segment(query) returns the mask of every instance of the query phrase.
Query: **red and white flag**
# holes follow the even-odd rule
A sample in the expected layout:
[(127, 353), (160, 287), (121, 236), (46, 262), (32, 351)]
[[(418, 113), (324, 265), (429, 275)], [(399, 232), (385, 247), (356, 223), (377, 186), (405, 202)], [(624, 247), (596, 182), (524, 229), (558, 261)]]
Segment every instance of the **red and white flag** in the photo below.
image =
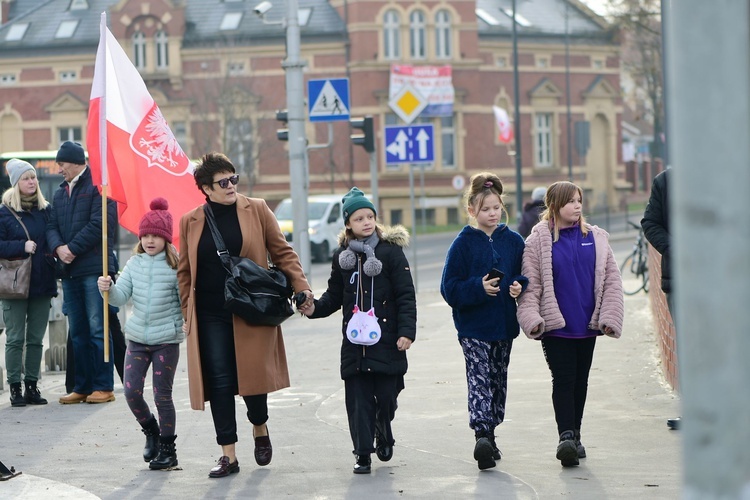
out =
[(106, 17), (102, 14), (99, 45), (97, 52), (88, 119), (87, 144), (90, 164), (94, 185), (109, 185), (108, 197), (118, 202), (120, 225), (137, 234), (140, 220), (148, 210), (152, 199), (162, 197), (168, 200), (170, 212), (173, 216), (173, 243), (179, 247), (179, 220), (184, 213), (204, 203), (205, 199), (195, 186), (192, 164), (181, 148), (160, 110), (149, 93), (141, 76), (106, 25)]
[(513, 127), (512, 127), (506, 110), (497, 106), (493, 106), (493, 110), (498, 130), (498, 140), (505, 144), (512, 142), (514, 137), (513, 132)]

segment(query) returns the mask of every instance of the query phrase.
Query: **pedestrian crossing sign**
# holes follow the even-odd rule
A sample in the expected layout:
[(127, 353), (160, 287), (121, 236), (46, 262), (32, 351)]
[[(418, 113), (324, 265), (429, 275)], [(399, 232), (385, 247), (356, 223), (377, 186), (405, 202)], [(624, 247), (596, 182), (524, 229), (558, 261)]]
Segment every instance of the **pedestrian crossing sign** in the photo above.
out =
[(348, 121), (350, 117), (349, 86), (349, 78), (342, 78), (338, 79), (308, 80), (308, 106), (309, 118), (311, 122), (322, 121)]

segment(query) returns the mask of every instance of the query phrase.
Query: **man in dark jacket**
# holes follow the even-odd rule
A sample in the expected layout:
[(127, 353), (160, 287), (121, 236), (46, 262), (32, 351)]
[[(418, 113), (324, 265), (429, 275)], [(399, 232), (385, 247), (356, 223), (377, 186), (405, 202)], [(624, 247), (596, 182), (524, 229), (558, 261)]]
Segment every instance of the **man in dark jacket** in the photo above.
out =
[[(89, 403), (102, 403), (114, 401), (112, 361), (104, 362), (103, 302), (97, 287), (97, 279), (102, 273), (102, 202), (100, 192), (93, 184), (90, 170), (87, 166), (83, 147), (78, 143), (67, 141), (61, 145), (55, 160), (65, 180), (54, 194), (51, 214), (47, 229), (47, 242), (65, 269), (62, 278), (64, 307), (68, 315), (70, 335), (72, 339), (75, 370), (75, 384), (72, 392), (59, 400), (60, 404)], [(112, 250), (116, 220), (115, 205), (111, 202), (108, 206), (108, 252), (109, 272), (114, 273), (114, 256)]]
[(544, 200), (546, 193), (546, 188), (542, 186), (538, 186), (532, 192), (532, 197), (531, 201), (525, 205), (521, 218), (521, 221), (518, 228), (518, 232), (524, 239), (528, 237), (534, 225), (538, 223), (540, 219), (540, 216), (545, 209), (546, 208)]
[[(668, 307), (674, 321), (675, 313), (673, 299), (671, 292), (671, 257), (670, 246), (671, 242), (668, 191), (668, 187), (671, 169), (666, 169), (654, 178), (648, 204), (641, 222), (645, 237), (649, 242), (661, 255), (661, 287), (666, 296)], [(672, 429), (679, 429), (680, 417), (668, 420), (668, 426)]]

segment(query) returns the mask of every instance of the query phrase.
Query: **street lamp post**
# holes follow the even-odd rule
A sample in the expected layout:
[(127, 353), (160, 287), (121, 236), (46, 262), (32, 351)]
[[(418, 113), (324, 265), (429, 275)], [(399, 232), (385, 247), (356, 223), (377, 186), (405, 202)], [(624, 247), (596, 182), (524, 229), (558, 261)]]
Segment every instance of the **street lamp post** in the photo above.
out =
[(516, 178), (516, 196), (517, 218), (520, 218), (523, 211), (522, 167), (521, 141), (520, 120), (520, 100), (518, 62), (517, 31), (516, 14), (516, 0), (512, 0), (512, 34), (513, 56), (514, 102), (515, 100), (514, 118), (515, 154)]
[(292, 200), (293, 224), (293, 245), (299, 256), (304, 272), (309, 275), (311, 264), (308, 224), (308, 198), (309, 182), (307, 168), (307, 141), (305, 131), (304, 96), (304, 85), (303, 70), (305, 63), (300, 60), (300, 30), (298, 18), (298, 0), (286, 0), (286, 32), (287, 50), (286, 59), (281, 63), (286, 73), (286, 90), (288, 117), (290, 192)]

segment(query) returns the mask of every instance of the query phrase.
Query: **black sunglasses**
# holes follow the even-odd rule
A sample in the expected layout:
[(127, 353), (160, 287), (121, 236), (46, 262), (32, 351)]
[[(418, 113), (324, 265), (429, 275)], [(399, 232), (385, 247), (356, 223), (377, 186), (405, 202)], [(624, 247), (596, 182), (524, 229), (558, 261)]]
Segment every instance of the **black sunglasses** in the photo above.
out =
[(219, 185), (222, 189), (226, 189), (229, 185), (230, 183), (233, 185), (237, 185), (239, 178), (239, 176), (240, 175), (236, 174), (229, 177), (212, 182), (212, 184), (219, 184)]

